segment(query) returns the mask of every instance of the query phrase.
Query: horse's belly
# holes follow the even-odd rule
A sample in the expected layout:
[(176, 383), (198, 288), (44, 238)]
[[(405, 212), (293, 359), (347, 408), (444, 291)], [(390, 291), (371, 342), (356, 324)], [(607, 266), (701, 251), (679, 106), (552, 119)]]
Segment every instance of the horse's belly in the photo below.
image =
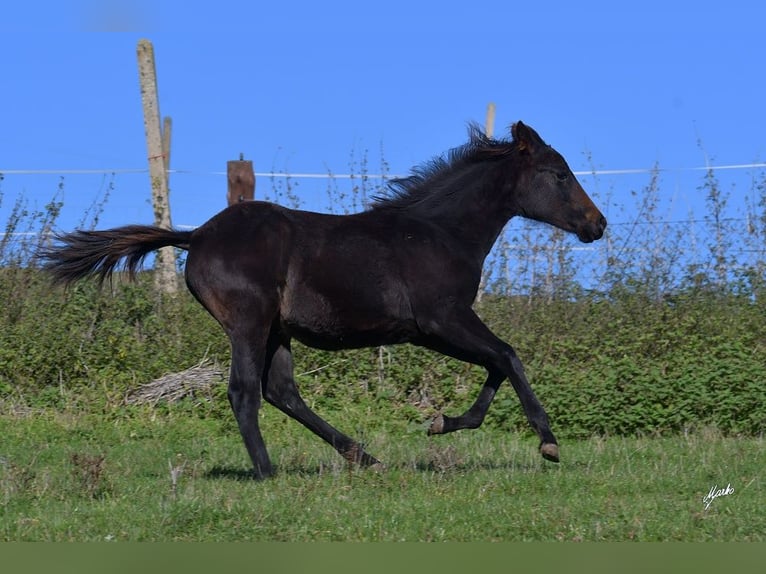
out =
[(281, 309), (281, 324), (285, 333), (307, 345), (328, 350), (365, 347), (399, 343), (411, 340), (417, 334), (417, 327), (406, 306), (391, 298), (335, 298), (331, 301), (314, 291), (294, 292), (290, 297), (283, 298)]

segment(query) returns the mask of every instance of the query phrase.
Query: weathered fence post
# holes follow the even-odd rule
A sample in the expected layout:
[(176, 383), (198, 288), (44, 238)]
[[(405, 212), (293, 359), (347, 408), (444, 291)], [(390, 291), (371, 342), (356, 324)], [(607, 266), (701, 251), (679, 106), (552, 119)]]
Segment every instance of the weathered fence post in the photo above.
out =
[[(494, 130), (495, 112), (496, 108), (494, 102), (489, 102), (487, 108), (485, 126), (485, 135), (491, 139), (493, 136)], [(487, 268), (483, 270), (481, 277), (480, 282), (475, 301), (476, 305), (480, 303), (482, 299), (484, 290), (485, 290), (489, 279), (489, 274), (491, 273), (491, 269)]]
[[(153, 45), (147, 40), (143, 39), (138, 42), (137, 52), (142, 103), (144, 115), (144, 123), (147, 145), (150, 177), (152, 189), (152, 201), (155, 218), (155, 225), (166, 228), (171, 228), (168, 180), (170, 121), (166, 119), (167, 139), (163, 147), (163, 137), (161, 128), (155, 63)], [(157, 252), (155, 266), (155, 284), (159, 290), (169, 293), (174, 293), (179, 289), (175, 265), (175, 253), (172, 247), (165, 247)]]
[(243, 154), (240, 154), (240, 160), (227, 161), (227, 177), (228, 181), (227, 200), (227, 204), (230, 205), (244, 201), (251, 201), (254, 199), (255, 185), (255, 178), (253, 165), (252, 161), (243, 159)]
[(490, 138), (494, 137), (493, 136), (494, 130), (495, 112), (496, 108), (494, 103), (490, 102), (487, 107), (485, 127), (485, 135)]
[(170, 167), (170, 149), (172, 126), (172, 119), (168, 117), (163, 118), (162, 139), (162, 151), (164, 164), (166, 183), (169, 191), (169, 173), (168, 171)]

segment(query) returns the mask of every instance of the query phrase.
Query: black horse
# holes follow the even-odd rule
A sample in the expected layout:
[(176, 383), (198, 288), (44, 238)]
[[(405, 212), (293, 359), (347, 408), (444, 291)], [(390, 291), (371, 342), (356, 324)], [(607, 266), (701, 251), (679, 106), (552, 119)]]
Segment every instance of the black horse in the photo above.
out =
[(472, 125), (468, 143), (414, 171), (412, 176), (392, 182), (389, 196), (376, 198), (367, 211), (341, 216), (294, 210), (258, 200), (232, 205), (192, 232), (133, 225), (102, 231), (77, 231), (57, 238), (58, 243), (40, 254), (55, 280), (65, 284), (93, 274), (104, 282), (121, 264), (133, 275), (149, 252), (169, 245), (188, 251), (185, 272), (187, 287), (228, 334), (232, 352), (228, 396), (257, 479), (274, 472), (259, 428), (258, 415), (262, 397), (329, 443), (347, 460), (367, 466), (379, 464), (358, 442), (338, 431), (309, 408), (300, 395), (293, 374), (291, 339), (327, 350), (385, 345), (409, 342), (486, 368), (488, 376), (473, 405), (459, 417), (440, 415), (430, 424), (429, 435), (479, 427), (502, 380), (509, 378), (531, 425), (539, 436), (542, 457), (557, 462), (560, 453), (547, 416), (525, 377), (522, 364), (513, 349), (490, 331), (472, 309), (485, 258), (508, 220), (517, 215), (551, 224), (590, 242), (601, 238), (607, 220), (589, 198), (562, 157), (521, 121), (511, 126), (511, 141), (490, 139)]

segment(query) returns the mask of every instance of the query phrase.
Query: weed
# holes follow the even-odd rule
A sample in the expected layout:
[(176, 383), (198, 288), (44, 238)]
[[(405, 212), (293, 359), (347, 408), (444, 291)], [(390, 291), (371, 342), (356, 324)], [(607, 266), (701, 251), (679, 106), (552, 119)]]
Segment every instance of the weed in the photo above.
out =
[(104, 474), (104, 469), (105, 455), (93, 455), (82, 453), (73, 453), (70, 458), (72, 469), (72, 474), (81, 491), (89, 498), (94, 498), (99, 497), (105, 494), (107, 490)]

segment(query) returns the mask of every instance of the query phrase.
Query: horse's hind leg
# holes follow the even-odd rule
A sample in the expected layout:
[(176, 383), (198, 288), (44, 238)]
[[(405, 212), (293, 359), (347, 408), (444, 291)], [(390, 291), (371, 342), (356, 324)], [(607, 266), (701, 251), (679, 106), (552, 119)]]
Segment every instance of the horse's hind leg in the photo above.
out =
[(293, 367), (291, 351), (288, 344), (275, 344), (267, 359), (263, 389), (264, 398), (271, 404), (303, 425), (332, 446), (348, 461), (365, 466), (380, 465), (379, 460), (365, 452), (362, 445), (339, 431), (329, 424), (308, 407), (300, 395), (293, 377)]
[(261, 375), (265, 361), (265, 343), (260, 345), (249, 338), (231, 336), (232, 356), (228, 392), (228, 398), (237, 421), (242, 438), (253, 465), (255, 477), (259, 479), (272, 475), (273, 471), (267, 450), (260, 431), (258, 418), (261, 401)]

